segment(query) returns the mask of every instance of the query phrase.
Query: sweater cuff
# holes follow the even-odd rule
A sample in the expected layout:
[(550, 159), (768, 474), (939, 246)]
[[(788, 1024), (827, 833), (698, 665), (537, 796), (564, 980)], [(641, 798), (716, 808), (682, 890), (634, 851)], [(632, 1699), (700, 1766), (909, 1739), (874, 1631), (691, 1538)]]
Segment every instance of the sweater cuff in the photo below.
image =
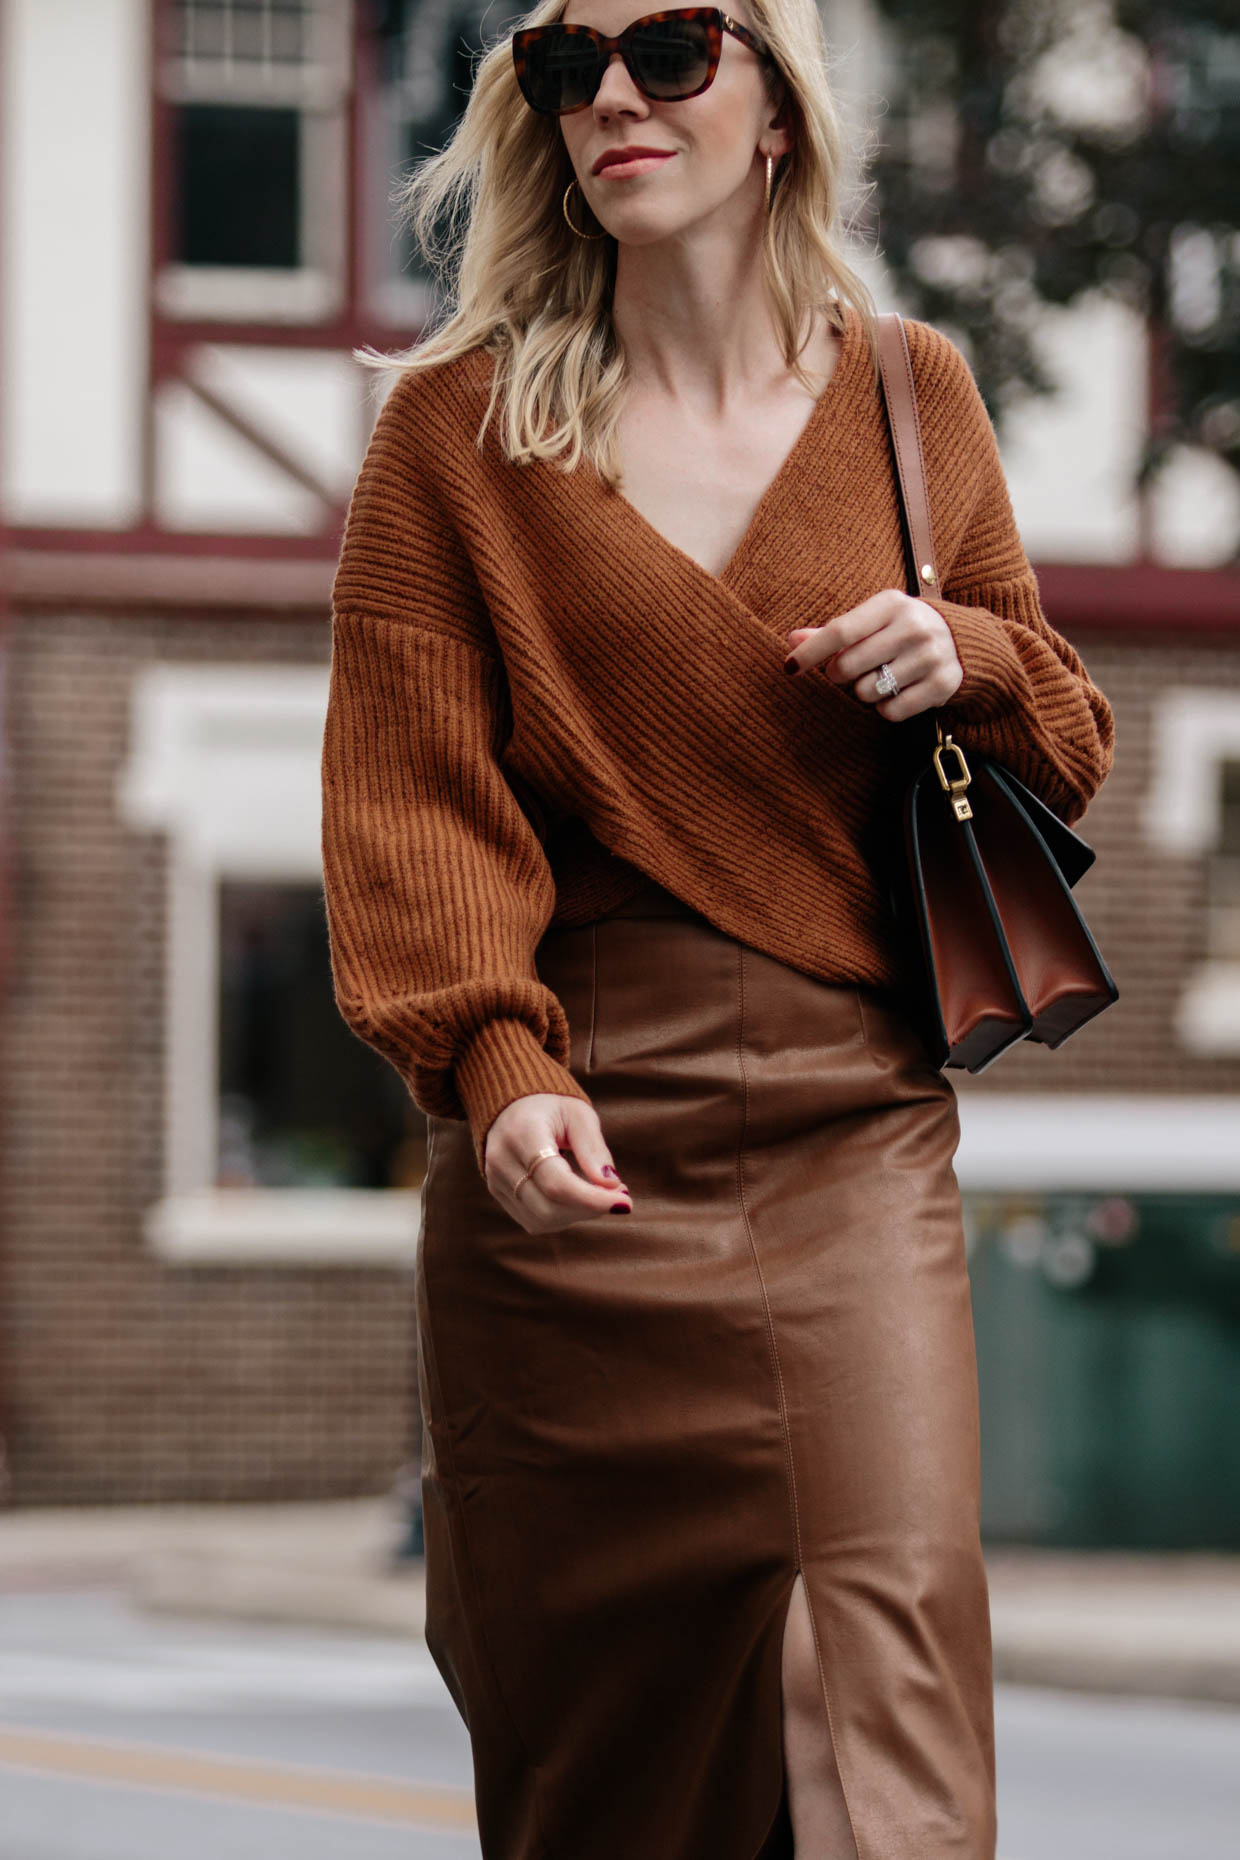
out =
[(983, 720), (998, 717), (1021, 703), (1028, 687), (1025, 668), (1000, 619), (985, 609), (965, 605), (939, 597), (919, 596), (941, 614), (950, 629), (963, 672), (962, 682), (945, 707), (962, 720)]
[(486, 1137), (492, 1122), (507, 1105), (519, 1097), (538, 1093), (571, 1096), (591, 1103), (589, 1096), (567, 1068), (551, 1058), (524, 1020), (492, 1019), (477, 1031), (457, 1056), (454, 1068), (456, 1088), (471, 1127), (475, 1158), (485, 1180), (484, 1157)]

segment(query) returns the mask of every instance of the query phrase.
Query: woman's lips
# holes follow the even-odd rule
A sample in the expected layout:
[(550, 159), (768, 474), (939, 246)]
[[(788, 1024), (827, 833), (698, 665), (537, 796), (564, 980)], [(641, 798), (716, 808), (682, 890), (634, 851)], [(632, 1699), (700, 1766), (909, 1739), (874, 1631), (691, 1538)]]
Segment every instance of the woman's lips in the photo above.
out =
[(664, 153), (634, 152), (632, 157), (622, 160), (612, 160), (598, 170), (595, 179), (615, 179), (633, 177), (650, 171), (663, 162), (671, 158), (673, 151)]

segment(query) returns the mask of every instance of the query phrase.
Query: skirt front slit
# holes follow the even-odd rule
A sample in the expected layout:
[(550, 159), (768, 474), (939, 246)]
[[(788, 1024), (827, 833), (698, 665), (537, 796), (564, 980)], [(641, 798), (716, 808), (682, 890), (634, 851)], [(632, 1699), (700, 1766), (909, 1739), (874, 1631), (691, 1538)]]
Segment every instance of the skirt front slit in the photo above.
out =
[(736, 941), (654, 884), (604, 920), (544, 935), (536, 965), (569, 1016), (572, 1072), (589, 1093), (635, 1211), (530, 1235), (487, 1192), (464, 1123), (433, 1117), (416, 1268), (429, 1646), (470, 1732), (482, 1853), (497, 1860), (794, 1860), (783, 1764), (781, 1666), (784, 1625), (797, 1573), (804, 1577), (822, 1680), (823, 1736), (832, 1740), (859, 1860), (994, 1860), (995, 1822), (990, 1620), (980, 1537), (976, 1359), (959, 1193), (952, 1164), (959, 1133), (955, 1095), (894, 1003), (870, 988), (816, 980)]

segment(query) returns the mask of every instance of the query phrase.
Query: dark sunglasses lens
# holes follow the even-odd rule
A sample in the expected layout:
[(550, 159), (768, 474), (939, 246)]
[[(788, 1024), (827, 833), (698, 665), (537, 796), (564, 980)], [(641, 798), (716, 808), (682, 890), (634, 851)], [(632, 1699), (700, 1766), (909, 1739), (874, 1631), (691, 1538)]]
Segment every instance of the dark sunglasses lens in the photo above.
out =
[(522, 88), (527, 100), (536, 111), (557, 112), (578, 107), (593, 98), (600, 79), (600, 60), (594, 42), (584, 34), (567, 32), (553, 27), (532, 37), (525, 45), (525, 69)]
[(710, 63), (710, 39), (708, 29), (703, 23), (674, 17), (644, 25), (630, 39), (630, 54), (634, 76), (641, 87), (651, 99), (674, 100), (684, 97), (699, 89), (705, 81)]

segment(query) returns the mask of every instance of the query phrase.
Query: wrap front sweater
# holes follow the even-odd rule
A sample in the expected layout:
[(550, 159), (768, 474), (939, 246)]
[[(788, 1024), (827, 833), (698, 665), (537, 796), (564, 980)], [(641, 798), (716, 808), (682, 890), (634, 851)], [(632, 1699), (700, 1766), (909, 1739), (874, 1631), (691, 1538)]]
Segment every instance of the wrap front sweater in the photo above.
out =
[[(563, 1006), (536, 974), (535, 949), (548, 926), (588, 924), (655, 878), (728, 934), (812, 977), (896, 988), (902, 983), (882, 865), (900, 838), (900, 793), (934, 740), (928, 714), (893, 724), (818, 666), (784, 675), (790, 629), (824, 623), (882, 589), (906, 587), (904, 547), (890, 438), (862, 321), (851, 306), (835, 370), (722, 573), (714, 576), (664, 537), (590, 465), (513, 464), (504, 457), (494, 419), (477, 447), (493, 363), (483, 350), (397, 378), (377, 418), (352, 496), (333, 593), (331, 674), (322, 759), (324, 885), (336, 1003), (348, 1026), (396, 1066), (421, 1110), (469, 1122), (480, 1170), (488, 1126), (509, 1101), (533, 1092), (589, 1098), (567, 1067), (569, 1032)], [(1114, 719), (1076, 652), (1047, 622), (1013, 515), (993, 427), (964, 355), (930, 324), (904, 319), (920, 410), (941, 593), (927, 597), (950, 627), (965, 676), (942, 719), (964, 746), (999, 758), (1070, 823), (1078, 820), (1111, 766)]]

